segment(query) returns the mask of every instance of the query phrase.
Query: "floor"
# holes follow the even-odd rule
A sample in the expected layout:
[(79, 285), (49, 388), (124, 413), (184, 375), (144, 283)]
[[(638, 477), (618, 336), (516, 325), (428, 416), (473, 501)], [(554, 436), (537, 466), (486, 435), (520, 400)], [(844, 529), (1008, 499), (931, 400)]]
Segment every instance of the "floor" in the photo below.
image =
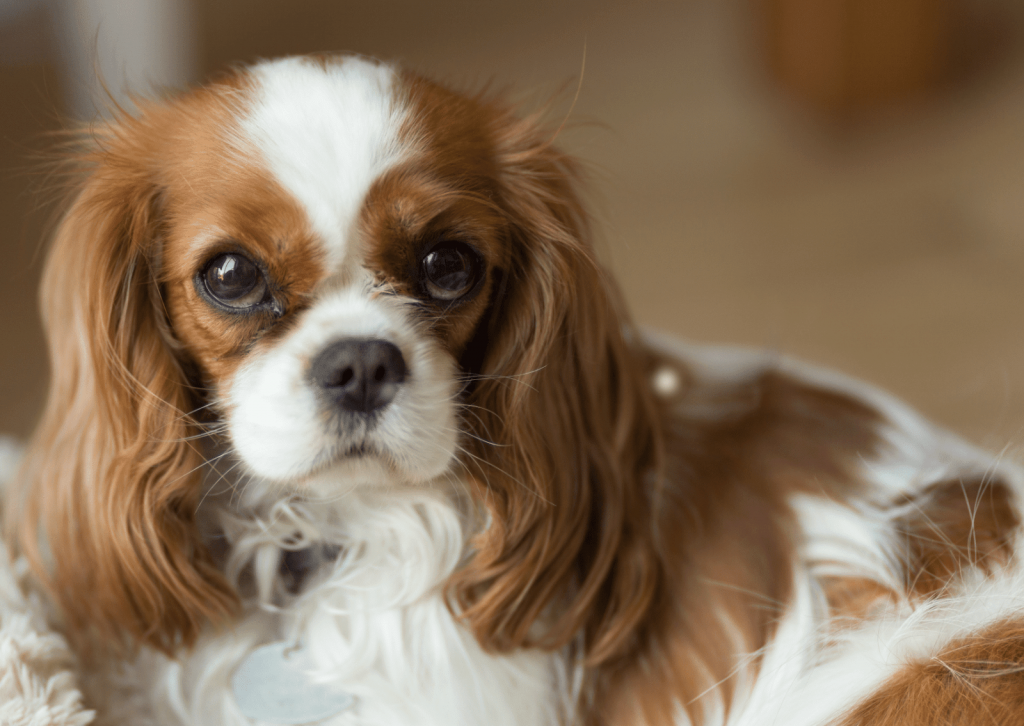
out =
[[(429, 4), (400, 0), (347, 4), (324, 0), (285, 3), (251, 0), (239, 15), (240, 0), (197, 4), (200, 64), (207, 72), (233, 61), (312, 50), (343, 49), (384, 57), (463, 87), (511, 84), (514, 95), (533, 107), (555, 98), (551, 117), (569, 119), (558, 140), (588, 163), (601, 246), (640, 322), (694, 339), (764, 346), (839, 369), (887, 387), (941, 423), (997, 450), (1018, 448), (1024, 440), (1024, 173), (1024, 55), (1011, 47), (997, 60), (933, 97), (844, 124), (818, 118), (778, 93), (761, 68), (751, 0), (694, 0), (671, 3), (562, 2), (476, 3), (465, 0)], [(56, 128), (62, 88), (52, 66), (38, 60), (0, 67), (0, 95), (9, 100), (0, 111), (0, 299), (4, 312), (0, 328), (0, 431), (27, 434), (42, 399), (46, 364), (33, 307), (39, 243), (53, 208), (39, 157), (47, 130)]]

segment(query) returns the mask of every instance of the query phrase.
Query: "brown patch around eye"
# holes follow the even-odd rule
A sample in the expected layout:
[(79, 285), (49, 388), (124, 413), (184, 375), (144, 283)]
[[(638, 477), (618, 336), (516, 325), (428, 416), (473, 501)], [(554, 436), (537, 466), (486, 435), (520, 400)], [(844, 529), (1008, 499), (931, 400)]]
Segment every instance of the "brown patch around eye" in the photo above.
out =
[[(305, 308), (308, 297), (325, 275), (321, 248), (298, 204), (267, 174), (256, 167), (235, 166), (210, 169), (208, 174), (218, 182), (197, 188), (195, 182), (170, 190), (167, 202), (171, 219), (186, 220), (188, 224), (169, 228), (165, 254), (166, 264), (162, 277), (172, 328), (197, 365), (207, 385), (228, 378), (255, 345), (276, 338), (289, 328), (292, 317)], [(268, 289), (261, 305), (234, 310), (203, 293), (205, 267), (223, 254), (241, 255), (255, 264)], [(216, 230), (200, 249), (196, 249), (196, 230)]]
[[(388, 172), (370, 190), (360, 221), (366, 267), (376, 276), (381, 288), (419, 301), (422, 316), (430, 322), (430, 330), (453, 356), (458, 357), (472, 337), (489, 301), (494, 267), (504, 261), (505, 224), (482, 193), (459, 188), (460, 179), (448, 180), (422, 169), (415, 162)], [(432, 295), (424, 279), (424, 257), (442, 247), (457, 247), (465, 252), (472, 265), (470, 284), (447, 299), (440, 295)]]

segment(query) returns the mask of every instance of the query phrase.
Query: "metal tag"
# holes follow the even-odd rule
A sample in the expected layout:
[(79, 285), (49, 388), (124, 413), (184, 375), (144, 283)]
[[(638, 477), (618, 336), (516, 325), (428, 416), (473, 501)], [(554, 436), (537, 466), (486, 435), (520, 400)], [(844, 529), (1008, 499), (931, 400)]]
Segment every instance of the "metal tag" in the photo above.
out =
[(291, 726), (318, 723), (351, 707), (354, 702), (353, 696), (330, 684), (314, 682), (309, 675), (314, 667), (307, 650), (297, 645), (279, 641), (257, 648), (244, 659), (233, 675), (231, 684), (236, 703), (243, 714), (253, 720)]

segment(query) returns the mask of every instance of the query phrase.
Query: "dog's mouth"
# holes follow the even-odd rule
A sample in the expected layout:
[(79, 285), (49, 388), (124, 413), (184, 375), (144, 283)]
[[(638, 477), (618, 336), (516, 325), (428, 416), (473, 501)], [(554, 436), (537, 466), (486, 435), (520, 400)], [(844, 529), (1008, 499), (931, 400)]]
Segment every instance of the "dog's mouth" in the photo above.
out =
[(385, 450), (370, 442), (360, 442), (326, 450), (322, 452), (310, 464), (306, 472), (293, 479), (297, 482), (308, 482), (339, 467), (354, 465), (358, 467), (363, 464), (375, 467), (379, 465), (389, 466), (391, 459)]
[(380, 456), (381, 453), (377, 447), (366, 442), (362, 442), (357, 444), (352, 445), (335, 455), (335, 460), (358, 459), (373, 456)]
[(325, 451), (314, 464), (314, 470), (322, 470), (336, 465), (372, 459), (378, 459), (382, 460), (387, 458), (385, 452), (376, 444), (365, 440), (356, 443), (352, 443)]

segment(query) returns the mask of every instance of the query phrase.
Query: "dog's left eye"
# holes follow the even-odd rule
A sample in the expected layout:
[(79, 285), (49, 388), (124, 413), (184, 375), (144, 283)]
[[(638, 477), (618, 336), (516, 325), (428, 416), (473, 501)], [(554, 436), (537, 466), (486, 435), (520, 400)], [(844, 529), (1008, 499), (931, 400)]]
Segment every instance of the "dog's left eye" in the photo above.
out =
[(453, 301), (467, 294), (478, 280), (482, 266), (479, 253), (467, 244), (459, 242), (445, 242), (436, 246), (425, 255), (421, 261), (422, 279), (427, 292), (435, 299), (445, 301)]
[(266, 280), (254, 262), (239, 254), (230, 253), (217, 256), (208, 263), (201, 276), (207, 291), (217, 302), (232, 308), (241, 309), (253, 307), (264, 300), (267, 290)]

